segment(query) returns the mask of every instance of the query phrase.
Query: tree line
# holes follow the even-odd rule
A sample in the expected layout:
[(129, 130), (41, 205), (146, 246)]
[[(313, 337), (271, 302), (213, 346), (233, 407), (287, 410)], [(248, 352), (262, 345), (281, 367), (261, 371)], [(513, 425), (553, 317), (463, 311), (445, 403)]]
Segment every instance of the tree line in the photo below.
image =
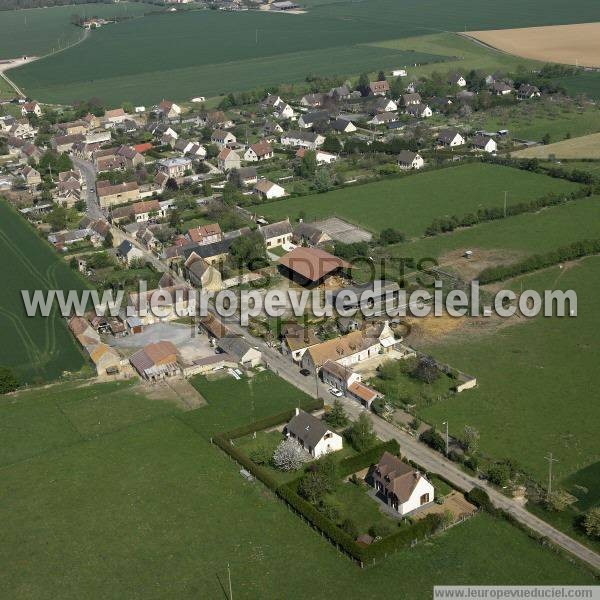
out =
[(555, 250), (541, 254), (535, 254), (525, 259), (509, 265), (500, 265), (486, 268), (479, 275), (479, 281), (481, 285), (505, 280), (522, 274), (531, 272), (546, 268), (560, 263), (600, 253), (600, 238), (595, 239), (581, 240), (559, 248)]

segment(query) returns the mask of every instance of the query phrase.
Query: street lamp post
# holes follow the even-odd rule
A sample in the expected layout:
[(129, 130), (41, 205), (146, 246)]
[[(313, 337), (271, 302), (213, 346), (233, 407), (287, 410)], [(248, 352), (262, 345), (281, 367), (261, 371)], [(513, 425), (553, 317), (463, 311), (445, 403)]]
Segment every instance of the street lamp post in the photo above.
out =
[(445, 425), (445, 446), (446, 444), (445, 453), (447, 457), (449, 453), (449, 439), (448, 426), (448, 422), (446, 421), (441, 424)]

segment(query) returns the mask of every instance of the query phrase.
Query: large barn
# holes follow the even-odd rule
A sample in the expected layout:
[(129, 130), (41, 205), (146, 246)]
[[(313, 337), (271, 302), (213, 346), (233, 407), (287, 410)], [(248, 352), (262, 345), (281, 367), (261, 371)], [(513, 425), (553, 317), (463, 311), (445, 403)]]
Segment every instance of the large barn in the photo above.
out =
[(318, 248), (298, 247), (281, 257), (278, 261), (280, 271), (296, 283), (306, 287), (314, 287), (323, 283), (330, 277), (337, 274), (343, 274), (351, 268), (351, 264), (325, 251)]

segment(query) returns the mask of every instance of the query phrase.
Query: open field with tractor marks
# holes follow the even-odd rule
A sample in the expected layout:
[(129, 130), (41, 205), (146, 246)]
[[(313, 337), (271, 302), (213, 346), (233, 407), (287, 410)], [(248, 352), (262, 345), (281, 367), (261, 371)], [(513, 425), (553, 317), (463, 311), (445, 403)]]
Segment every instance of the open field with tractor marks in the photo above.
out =
[(65, 371), (78, 372), (85, 364), (84, 357), (67, 327), (66, 321), (59, 314), (56, 308), (50, 318), (27, 317), (20, 290), (83, 289), (85, 284), (47, 244), (38, 237), (29, 224), (2, 200), (0, 204), (0, 247), (3, 258), (0, 269), (2, 275), (4, 292), (0, 304), (0, 337), (5, 341), (0, 348), (0, 364), (12, 368), (23, 383), (42, 382), (55, 379)]
[[(234, 91), (302, 80), (309, 74), (349, 76), (359, 73), (442, 61), (454, 56), (445, 52), (441, 55), (409, 48), (402, 50), (381, 42), (444, 32), (539, 25), (541, 19), (547, 25), (597, 20), (597, 11), (588, 0), (578, 0), (568, 8), (554, 0), (551, 7), (541, 0), (535, 0), (526, 5), (510, 0), (501, 4), (463, 0), (449, 4), (441, 0), (428, 0), (426, 10), (421, 6), (410, 7), (392, 0), (376, 0), (370, 3), (314, 3), (304, 15), (287, 15), (261, 11), (229, 12), (200, 10), (176, 12), (129, 20), (95, 31), (77, 47), (13, 71), (12, 78), (31, 95), (50, 102), (65, 102), (96, 96), (108, 103), (161, 101), (166, 86), (175, 101), (199, 94), (209, 97)], [(72, 41), (74, 35), (66, 22), (30, 51), (22, 43), (25, 27), (20, 21), (18, 16), (7, 33), (6, 54), (46, 53), (55, 47), (57, 38), (64, 36)], [(310, 51), (306, 43), (306, 31), (311, 31)], [(223, 44), (223, 39), (236, 39), (236, 44)], [(328, 61), (320, 61), (326, 49)], [(177, 39), (177, 44), (168, 44), (168, 39)]]

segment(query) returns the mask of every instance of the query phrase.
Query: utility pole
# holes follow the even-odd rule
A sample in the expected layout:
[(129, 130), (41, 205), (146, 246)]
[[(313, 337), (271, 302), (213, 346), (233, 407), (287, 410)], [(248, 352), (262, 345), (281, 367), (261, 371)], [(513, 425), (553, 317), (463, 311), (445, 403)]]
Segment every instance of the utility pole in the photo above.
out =
[(504, 216), (506, 219), (507, 207), (507, 201), (508, 191), (504, 191)]
[(447, 457), (449, 453), (449, 438), (448, 425), (448, 421), (446, 421), (441, 424), (445, 425), (446, 429), (445, 430), (445, 438), (446, 448), (445, 453)]
[(228, 577), (229, 587), (229, 600), (233, 600), (232, 591), (232, 586), (231, 575), (230, 566), (228, 562), (227, 564)]
[(548, 484), (547, 494), (548, 498), (551, 494), (552, 490), (552, 463), (554, 462), (558, 462), (558, 460), (554, 458), (553, 457), (553, 453), (551, 452), (544, 458), (548, 461), (549, 465)]

